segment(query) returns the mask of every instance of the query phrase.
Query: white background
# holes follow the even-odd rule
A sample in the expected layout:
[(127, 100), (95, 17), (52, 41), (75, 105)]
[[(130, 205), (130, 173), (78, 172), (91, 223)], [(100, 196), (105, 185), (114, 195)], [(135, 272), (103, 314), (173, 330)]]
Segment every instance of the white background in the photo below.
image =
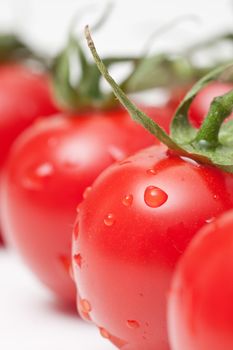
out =
[[(0, 253), (0, 350), (62, 350), (66, 349), (89, 350), (112, 350), (113, 346), (100, 337), (97, 330), (81, 321), (77, 317), (60, 309), (53, 300), (51, 295), (31, 275), (18, 258), (13, 253), (3, 249)], [(132, 0), (116, 0), (113, 13), (103, 29), (94, 35), (100, 54), (111, 53), (141, 53), (143, 44), (150, 34), (162, 25), (181, 15), (196, 15), (195, 19), (184, 21), (168, 32), (155, 40), (151, 48), (154, 53), (164, 48), (171, 50), (175, 50), (192, 43), (211, 34), (233, 28), (232, 22), (233, 14), (233, 1), (221, 0), (197, 0), (193, 1), (181, 0), (146, 0), (142, 1)], [(86, 1), (81, 0), (0, 0), (0, 29), (15, 29), (25, 37), (32, 46), (50, 54), (57, 52), (64, 44), (70, 21)], [(92, 15), (87, 16), (78, 25), (78, 32), (87, 23), (91, 24), (99, 14), (105, 1), (99, 1), (99, 7), (95, 6)]]

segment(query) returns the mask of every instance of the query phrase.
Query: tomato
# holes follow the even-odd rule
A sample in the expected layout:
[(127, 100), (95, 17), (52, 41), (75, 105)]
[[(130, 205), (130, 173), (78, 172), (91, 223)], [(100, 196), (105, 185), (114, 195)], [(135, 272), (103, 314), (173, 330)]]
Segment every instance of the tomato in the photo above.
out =
[[(120, 109), (110, 112), (92, 112), (77, 116), (65, 115), (65, 114), (36, 123), (23, 134), (16, 142), (9, 157), (3, 182), (2, 217), (3, 228), (6, 238), (11, 237), (14, 243), (30, 267), (46, 285), (50, 288), (62, 299), (68, 301), (75, 301), (75, 289), (68, 272), (70, 263), (71, 240), (72, 224), (75, 218), (77, 206), (88, 191), (89, 187), (102, 170), (117, 160), (122, 159), (138, 149), (154, 143), (154, 137), (132, 121), (125, 110)], [(166, 109), (154, 108), (146, 108), (148, 112), (158, 120), (164, 115), (168, 121), (171, 117), (171, 112)]]
[[(189, 111), (189, 116), (190, 120), (195, 127), (199, 128), (208, 112), (211, 103), (213, 99), (217, 96), (223, 95), (224, 94), (228, 92), (232, 89), (233, 89), (233, 84), (224, 82), (220, 82), (216, 81), (212, 82), (202, 89), (194, 99), (194, 100), (191, 105)], [(233, 112), (230, 118), (233, 118)]]
[(209, 349), (214, 350), (229, 350), (233, 349), (233, 286), (232, 282), (233, 276), (233, 211), (224, 214), (213, 222), (202, 228), (182, 258), (179, 264), (174, 277), (169, 300), (169, 323), (171, 343), (173, 350), (205, 350)]
[(49, 88), (49, 79), (46, 73), (36, 73), (30, 68), (20, 64), (12, 63), (10, 64), (4, 64), (0, 65), (0, 150), (0, 176), (1, 178), (2, 169), (10, 148), (16, 137), (38, 117), (54, 114), (57, 110), (52, 100)]
[(73, 271), (78, 291), (78, 308), (82, 316), (91, 320), (99, 327), (100, 333), (114, 343), (118, 348), (128, 350), (169, 350), (166, 326), (166, 298), (174, 268), (178, 260), (197, 230), (213, 217), (233, 207), (233, 175), (224, 173), (219, 169), (198, 164), (194, 161), (175, 155), (163, 145), (155, 145), (111, 166), (100, 175), (86, 195), (86, 199), (80, 205), (73, 236)]
[(5, 160), (12, 143), (17, 136), (38, 117), (54, 114), (57, 110), (52, 100), (49, 88), (49, 83), (47, 75), (43, 73), (34, 73), (31, 68), (18, 64), (0, 65), (0, 145), (1, 149), (0, 158), (0, 170)]

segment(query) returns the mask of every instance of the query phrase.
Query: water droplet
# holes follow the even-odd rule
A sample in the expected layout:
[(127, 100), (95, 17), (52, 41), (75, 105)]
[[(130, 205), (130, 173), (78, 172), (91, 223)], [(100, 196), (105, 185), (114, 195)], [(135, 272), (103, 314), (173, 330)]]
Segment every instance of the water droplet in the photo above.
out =
[(215, 217), (211, 217), (213, 218), (208, 219), (205, 221), (207, 224), (213, 222), (215, 219)]
[(47, 179), (51, 176), (54, 170), (52, 164), (48, 163), (44, 163), (37, 166), (33, 165), (32, 167), (27, 169), (25, 174), (21, 179), (21, 183), (24, 188), (30, 190), (41, 190), (39, 189), (43, 188), (44, 182)]
[(130, 207), (132, 205), (133, 201), (133, 195), (131, 194), (127, 195), (122, 199), (122, 201), (123, 205), (127, 207)]
[(74, 238), (77, 239), (79, 234), (79, 225), (78, 221), (77, 221), (74, 226), (73, 230)]
[(81, 268), (82, 262), (82, 258), (80, 254), (77, 254), (73, 256), (73, 258), (76, 264)]
[(126, 322), (128, 327), (132, 329), (135, 329), (140, 327), (139, 322), (138, 322), (134, 320), (127, 320), (127, 322)]
[(212, 148), (212, 145), (207, 141), (203, 139), (199, 141), (198, 142), (199, 146), (204, 149), (208, 150), (208, 149)]
[(47, 162), (42, 164), (36, 168), (36, 174), (41, 177), (47, 177), (51, 176), (54, 170), (53, 165), (50, 163)]
[(60, 255), (59, 258), (59, 260), (67, 272), (70, 273), (71, 263), (70, 257), (69, 257), (65, 255)]
[(212, 197), (215, 199), (217, 199), (217, 195), (216, 194)]
[(91, 312), (92, 309), (90, 304), (88, 300), (84, 299), (80, 299), (79, 304), (80, 308), (82, 312), (87, 313)]
[(109, 214), (108, 213), (104, 219), (104, 224), (107, 226), (111, 226), (113, 225), (115, 221), (115, 217), (114, 214), (110, 213)]
[(150, 169), (149, 169), (145, 172), (150, 175), (155, 175), (156, 174), (156, 170), (152, 168)]
[(165, 203), (167, 201), (168, 197), (168, 196), (164, 191), (157, 187), (153, 186), (148, 186), (145, 191), (144, 196), (144, 200), (146, 204), (150, 207), (155, 208), (159, 207)]
[(85, 190), (83, 194), (83, 197), (85, 200), (90, 193), (92, 189), (91, 185), (90, 187), (89, 185)]
[(99, 330), (102, 337), (108, 339), (110, 338), (110, 335), (106, 329), (102, 327), (99, 327)]

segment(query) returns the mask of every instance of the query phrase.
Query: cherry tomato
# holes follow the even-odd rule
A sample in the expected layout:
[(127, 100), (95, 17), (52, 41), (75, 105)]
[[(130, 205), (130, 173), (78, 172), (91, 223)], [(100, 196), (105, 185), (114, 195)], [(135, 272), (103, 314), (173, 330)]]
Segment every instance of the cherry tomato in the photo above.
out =
[(6, 65), (0, 65), (0, 145), (1, 150), (0, 157), (0, 171), (12, 143), (17, 136), (38, 117), (54, 114), (57, 110), (51, 98), (48, 78), (46, 74), (32, 72), (32, 69), (22, 65), (16, 64), (10, 64)]
[[(20, 252), (31, 268), (45, 284), (64, 300), (71, 301), (75, 300), (75, 291), (73, 282), (69, 276), (72, 224), (75, 218), (77, 206), (87, 194), (90, 186), (102, 170), (117, 160), (121, 160), (136, 150), (154, 143), (154, 137), (132, 121), (125, 110), (120, 109), (110, 112), (93, 112), (78, 116), (62, 115), (39, 122), (27, 130), (15, 143), (9, 158), (3, 183), (2, 217), (3, 227), (6, 238), (10, 236)], [(163, 115), (170, 119), (172, 113), (158, 108), (148, 108), (147, 112), (157, 120)]]
[(31, 68), (18, 64), (4, 64), (0, 66), (0, 150), (0, 179), (1, 177), (2, 169), (10, 148), (16, 137), (38, 117), (54, 114), (57, 110), (52, 100), (49, 85), (49, 77), (44, 73), (35, 73)]
[(174, 268), (178, 260), (197, 230), (213, 217), (233, 207), (233, 176), (222, 172), (218, 169), (198, 164), (194, 161), (176, 156), (163, 145), (155, 145), (111, 166), (100, 175), (86, 195), (85, 199), (80, 206), (73, 236), (73, 271), (78, 291), (78, 308), (82, 316), (93, 321), (99, 328), (101, 335), (114, 343), (118, 348), (128, 350), (169, 350), (166, 323), (166, 298)]
[[(233, 84), (223, 82), (225, 83), (215, 81), (211, 83), (201, 90), (195, 98), (191, 105), (189, 110), (189, 114), (190, 120), (195, 127), (199, 128), (208, 112), (211, 103), (213, 99), (217, 96), (223, 95), (233, 89)], [(233, 114), (229, 117), (229, 118), (233, 118)]]
[(173, 350), (229, 350), (233, 349), (233, 238), (233, 211), (224, 214), (214, 221), (201, 229), (185, 253), (178, 265), (173, 281), (169, 302), (169, 323), (171, 343)]

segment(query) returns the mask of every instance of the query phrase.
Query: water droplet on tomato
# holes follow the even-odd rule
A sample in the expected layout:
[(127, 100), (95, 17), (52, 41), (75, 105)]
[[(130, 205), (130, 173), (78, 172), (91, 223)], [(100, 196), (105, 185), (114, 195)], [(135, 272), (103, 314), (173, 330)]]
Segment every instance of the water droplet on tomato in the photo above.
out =
[(80, 254), (75, 254), (73, 257), (74, 260), (77, 265), (81, 268), (82, 262), (82, 258)]
[(150, 169), (149, 169), (145, 172), (150, 175), (155, 175), (156, 174), (156, 170), (152, 168)]
[(150, 207), (155, 208), (159, 207), (164, 204), (167, 200), (168, 199), (168, 195), (161, 189), (157, 187), (153, 186), (148, 186), (145, 191), (144, 196), (144, 200), (146, 204)]
[(89, 301), (85, 299), (80, 299), (79, 302), (79, 306), (82, 312), (87, 313), (91, 312), (92, 308), (91, 309), (91, 305)]
[(110, 334), (109, 333), (105, 328), (101, 327), (99, 327), (100, 335), (104, 338), (109, 339), (110, 338)]
[(215, 217), (211, 217), (213, 218), (208, 219), (205, 221), (207, 224), (213, 222), (215, 219)]
[(126, 322), (128, 327), (131, 329), (136, 329), (140, 327), (139, 322), (138, 322), (135, 320), (127, 320), (127, 322)]
[(130, 194), (125, 196), (124, 197), (122, 200), (123, 205), (127, 207), (130, 207), (132, 205), (133, 201), (133, 196), (134, 195)]
[(40, 165), (36, 168), (36, 174), (40, 177), (44, 177), (42, 178), (49, 177), (50, 177), (54, 171), (53, 165), (51, 163), (45, 162), (47, 163), (44, 163)]
[(212, 197), (215, 199), (217, 199), (217, 195), (216, 194)]
[(90, 193), (92, 189), (91, 185), (90, 187), (89, 185), (85, 190), (83, 194), (83, 197), (85, 200)]
[(38, 166), (33, 165), (32, 167), (27, 169), (25, 175), (22, 176), (21, 181), (22, 186), (26, 189), (31, 190), (38, 190), (42, 189), (46, 180), (50, 178), (54, 171), (53, 165), (49, 163), (45, 163), (41, 164)]
[(115, 221), (115, 217), (114, 214), (110, 213), (109, 214), (108, 213), (104, 219), (104, 224), (107, 226), (111, 226), (113, 225)]

